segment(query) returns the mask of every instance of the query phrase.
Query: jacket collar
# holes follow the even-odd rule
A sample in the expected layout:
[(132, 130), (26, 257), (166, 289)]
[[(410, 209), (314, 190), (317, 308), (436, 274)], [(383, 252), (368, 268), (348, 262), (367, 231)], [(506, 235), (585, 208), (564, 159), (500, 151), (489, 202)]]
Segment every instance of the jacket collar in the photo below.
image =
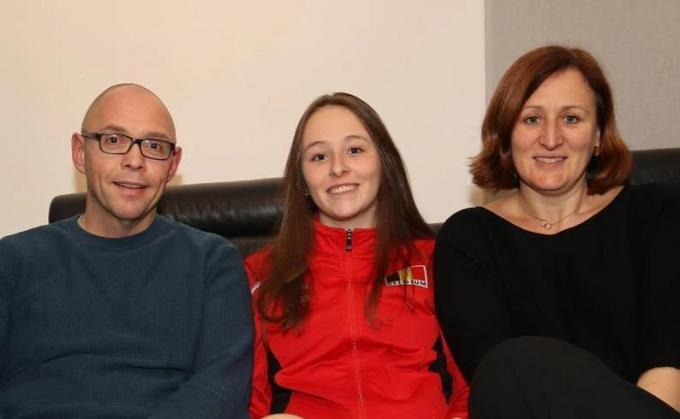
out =
[[(351, 229), (351, 233), (347, 234), (349, 230), (322, 224), (317, 217), (314, 221), (314, 253), (321, 255), (327, 254), (341, 256), (351, 252), (352, 256), (365, 255), (373, 256), (375, 252), (375, 244), (376, 232), (375, 228), (361, 228)], [(347, 251), (349, 234), (351, 234), (351, 250)]]

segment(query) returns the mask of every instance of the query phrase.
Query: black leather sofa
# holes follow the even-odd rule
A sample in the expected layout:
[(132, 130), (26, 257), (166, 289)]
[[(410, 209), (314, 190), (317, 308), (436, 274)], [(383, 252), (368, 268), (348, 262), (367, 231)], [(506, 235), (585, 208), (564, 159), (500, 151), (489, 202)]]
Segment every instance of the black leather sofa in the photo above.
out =
[[(238, 246), (244, 257), (267, 242), (275, 231), (282, 209), (279, 191), (281, 178), (269, 178), (253, 180), (169, 186), (158, 208), (160, 213), (176, 220), (206, 231), (213, 232), (227, 238)], [(635, 167), (629, 180), (630, 184), (661, 183), (673, 184), (680, 189), (680, 148), (633, 151)], [(84, 192), (56, 196), (49, 206), (49, 223), (83, 212), (85, 200)], [(433, 224), (433, 229), (437, 229), (440, 224)]]

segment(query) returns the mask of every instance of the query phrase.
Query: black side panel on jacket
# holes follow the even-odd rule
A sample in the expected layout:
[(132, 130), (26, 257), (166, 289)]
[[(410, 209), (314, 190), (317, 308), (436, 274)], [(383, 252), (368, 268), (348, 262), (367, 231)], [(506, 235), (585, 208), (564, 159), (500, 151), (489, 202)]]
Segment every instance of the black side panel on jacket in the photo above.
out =
[(277, 372), (281, 370), (280, 363), (269, 349), (267, 349), (268, 367), (268, 377), (271, 384), (272, 392), (272, 400), (270, 408), (270, 414), (279, 413), (284, 413), (289, 403), (292, 394), (291, 390), (278, 385), (275, 381), (274, 378)]
[(453, 378), (447, 369), (447, 363), (445, 354), (443, 348), (442, 339), (439, 335), (433, 349), (437, 353), (437, 358), (429, 365), (429, 371), (437, 373), (440, 377), (442, 385), (442, 391), (447, 401), (449, 401), (453, 393), (454, 387)]

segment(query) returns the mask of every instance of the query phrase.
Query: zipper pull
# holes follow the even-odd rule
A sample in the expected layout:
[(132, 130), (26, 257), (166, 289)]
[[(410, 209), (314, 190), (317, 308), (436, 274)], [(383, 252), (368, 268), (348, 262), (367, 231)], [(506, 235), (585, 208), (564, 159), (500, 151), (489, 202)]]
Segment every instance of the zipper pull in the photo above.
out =
[(349, 228), (346, 232), (346, 245), (345, 250), (348, 252), (352, 250), (352, 230), (350, 229)]

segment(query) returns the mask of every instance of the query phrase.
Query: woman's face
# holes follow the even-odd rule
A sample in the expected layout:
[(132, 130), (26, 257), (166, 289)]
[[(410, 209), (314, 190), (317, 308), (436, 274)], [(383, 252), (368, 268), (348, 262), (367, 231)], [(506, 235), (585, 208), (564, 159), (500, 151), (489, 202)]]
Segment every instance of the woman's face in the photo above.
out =
[(592, 156), (594, 147), (599, 144), (599, 134), (595, 96), (580, 72), (573, 69), (567, 69), (546, 79), (526, 102), (513, 129), (511, 140), (513, 162), (522, 187), (528, 187), (541, 194), (548, 195), (561, 195), (578, 188), (587, 188), (585, 176), (586, 168)]
[(319, 210), (321, 222), (327, 225), (344, 228), (367, 228), (375, 226), (375, 213), (377, 205), (377, 195), (380, 183), (380, 160), (372, 139), (355, 114), (345, 107), (330, 105), (321, 108), (310, 117), (305, 125), (301, 147), (301, 163), (303, 176), (311, 197)]

